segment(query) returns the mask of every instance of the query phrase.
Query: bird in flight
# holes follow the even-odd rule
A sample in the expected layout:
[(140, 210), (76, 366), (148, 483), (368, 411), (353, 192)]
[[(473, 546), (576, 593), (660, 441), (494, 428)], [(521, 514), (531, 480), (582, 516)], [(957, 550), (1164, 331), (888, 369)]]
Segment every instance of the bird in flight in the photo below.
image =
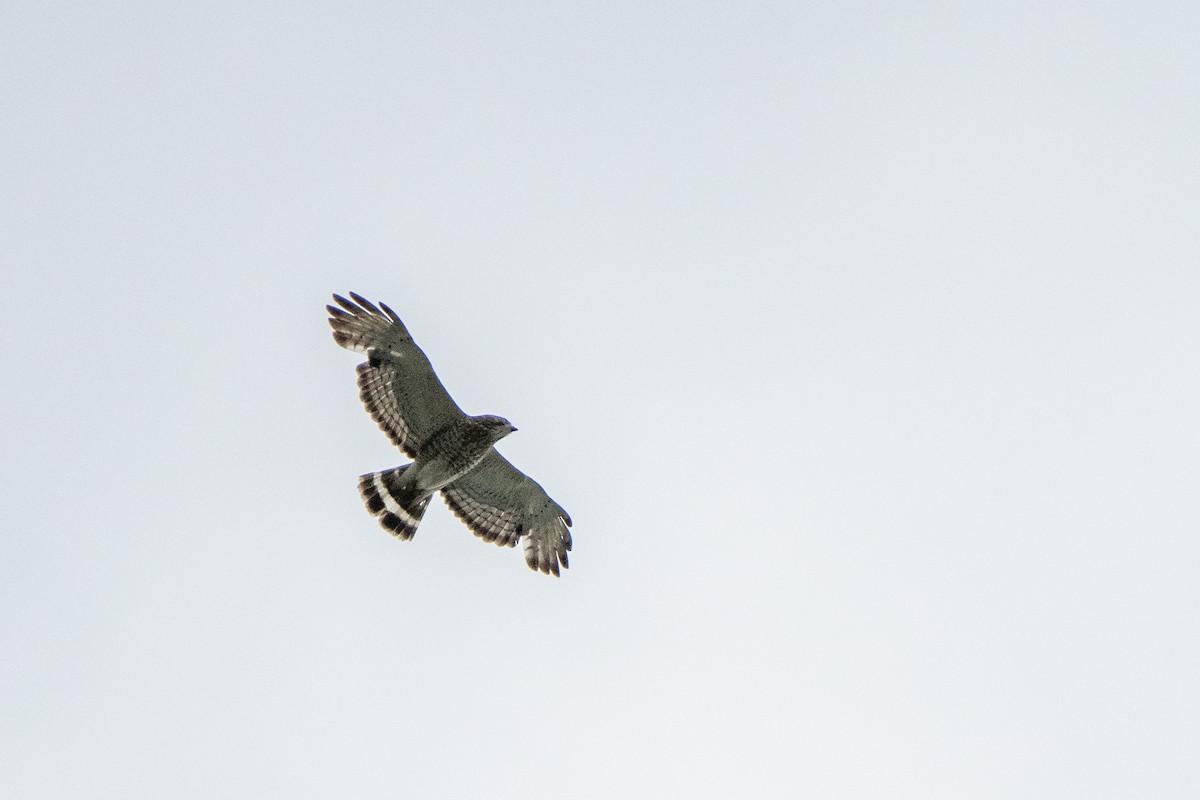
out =
[(556, 576), (566, 567), (572, 544), (569, 515), (541, 487), (500, 455), (492, 445), (517, 429), (505, 418), (490, 415), (468, 416), (455, 403), (395, 312), (382, 302), (378, 306), (352, 292), (349, 299), (333, 294), (337, 306), (326, 305), (335, 342), (345, 349), (367, 354), (367, 361), (357, 366), (359, 394), (369, 414), (394, 444), (414, 461), (405, 465), (360, 476), (358, 488), (369, 512), (391, 533), (402, 540), (412, 539), (433, 493), (439, 491), (454, 514), (484, 541), (511, 547), (522, 541), (526, 563), (531, 569)]

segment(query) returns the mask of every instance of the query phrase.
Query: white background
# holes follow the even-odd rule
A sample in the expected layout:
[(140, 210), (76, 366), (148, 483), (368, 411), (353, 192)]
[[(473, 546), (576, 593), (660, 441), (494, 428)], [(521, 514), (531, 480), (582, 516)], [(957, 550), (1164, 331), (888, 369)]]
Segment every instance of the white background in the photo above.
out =
[[(446, 797), (1184, 798), (1200, 787), (1200, 427), (1200, 48), (1195, 3), (6, 3), (0, 9), (0, 442), (0, 781), (11, 798)], [(528, 572), (519, 552), (482, 544), (436, 502), (411, 544), (392, 541), (362, 509), (355, 476), (403, 462), (358, 403), (351, 355), (331, 342), (323, 308), (330, 292), (355, 291), (396, 309), (467, 412), (505, 414), (521, 429), (499, 446), (574, 516), (572, 568), (559, 580)]]

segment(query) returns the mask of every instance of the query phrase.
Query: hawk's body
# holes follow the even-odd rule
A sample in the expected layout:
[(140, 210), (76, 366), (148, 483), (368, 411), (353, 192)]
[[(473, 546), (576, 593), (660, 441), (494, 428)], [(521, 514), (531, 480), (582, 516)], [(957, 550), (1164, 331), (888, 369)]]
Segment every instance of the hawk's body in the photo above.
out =
[(514, 429), (506, 419), (487, 415), (475, 417), (465, 415), (442, 385), (421, 349), (415, 344), (397, 315), (382, 302), (379, 307), (351, 292), (352, 302), (334, 294), (338, 307), (327, 306), (336, 342), (344, 348), (367, 354), (368, 360), (357, 367), (360, 395), (369, 413), (397, 447), (414, 460), (412, 464), (361, 476), (358, 486), (369, 511), (378, 517), (381, 525), (402, 539), (412, 538), (433, 492), (440, 491), (453, 512), (484, 540), (511, 547), (523, 539), (526, 561), (530, 568), (555, 575), (568, 566), (567, 551), (571, 550), (570, 517), (538, 484), (516, 469), (491, 446)]

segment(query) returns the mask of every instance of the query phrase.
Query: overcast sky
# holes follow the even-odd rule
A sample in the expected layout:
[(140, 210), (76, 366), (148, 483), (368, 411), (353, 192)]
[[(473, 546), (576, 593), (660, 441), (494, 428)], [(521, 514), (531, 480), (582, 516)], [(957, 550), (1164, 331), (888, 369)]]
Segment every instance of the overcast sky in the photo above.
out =
[[(239, 3), (4, 3), (0, 10), (0, 431), (0, 781), (12, 798), (437, 797), (1186, 798), (1200, 785), (1200, 13), (1194, 3)], [(396, 309), (465, 411), (506, 415), (520, 430), (498, 447), (573, 515), (572, 567), (559, 580), (530, 572), (517, 551), (481, 543), (436, 500), (412, 542), (393, 541), (362, 508), (356, 476), (404, 462), (358, 402), (352, 355), (332, 343), (323, 307), (332, 292), (355, 291)]]

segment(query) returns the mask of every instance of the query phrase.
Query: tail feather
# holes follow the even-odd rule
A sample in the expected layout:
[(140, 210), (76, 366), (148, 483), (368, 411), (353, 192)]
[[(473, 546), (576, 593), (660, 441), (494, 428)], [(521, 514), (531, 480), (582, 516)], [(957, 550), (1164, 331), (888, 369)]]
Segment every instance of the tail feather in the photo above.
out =
[(429, 503), (431, 494), (418, 491), (414, 487), (406, 486), (402, 475), (411, 464), (384, 471), (362, 475), (357, 483), (360, 493), (369, 512), (378, 518), (380, 525), (399, 538), (405, 540), (413, 537)]

